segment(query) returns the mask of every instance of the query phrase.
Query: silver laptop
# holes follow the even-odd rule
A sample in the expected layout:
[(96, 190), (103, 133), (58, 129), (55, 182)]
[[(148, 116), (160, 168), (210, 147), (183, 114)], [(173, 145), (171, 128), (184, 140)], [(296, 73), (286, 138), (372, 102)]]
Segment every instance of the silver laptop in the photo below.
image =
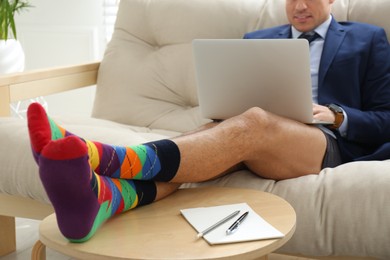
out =
[(252, 107), (260, 107), (275, 114), (308, 124), (317, 123), (313, 121), (312, 108), (312, 93), (310, 69), (309, 46), (307, 41), (302, 39), (195, 39), (193, 43), (193, 50), (199, 101), (202, 117), (213, 119), (226, 119), (239, 114)]

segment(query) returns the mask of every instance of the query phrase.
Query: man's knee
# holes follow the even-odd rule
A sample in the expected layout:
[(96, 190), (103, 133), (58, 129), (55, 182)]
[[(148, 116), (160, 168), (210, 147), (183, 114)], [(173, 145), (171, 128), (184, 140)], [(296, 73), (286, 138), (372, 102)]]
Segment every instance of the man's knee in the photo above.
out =
[(272, 122), (272, 121), (270, 113), (261, 108), (257, 107), (252, 107), (243, 113), (242, 116), (246, 121), (248, 125), (259, 128), (261, 127), (265, 127), (269, 126)]

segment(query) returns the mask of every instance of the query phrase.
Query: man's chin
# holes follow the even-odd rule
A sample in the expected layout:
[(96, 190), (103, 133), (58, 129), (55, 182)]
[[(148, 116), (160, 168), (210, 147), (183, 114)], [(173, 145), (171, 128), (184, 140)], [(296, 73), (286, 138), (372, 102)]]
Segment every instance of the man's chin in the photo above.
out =
[(292, 22), (293, 26), (298, 30), (302, 32), (306, 32), (311, 31), (315, 28), (312, 17), (311, 16), (299, 17), (295, 16)]

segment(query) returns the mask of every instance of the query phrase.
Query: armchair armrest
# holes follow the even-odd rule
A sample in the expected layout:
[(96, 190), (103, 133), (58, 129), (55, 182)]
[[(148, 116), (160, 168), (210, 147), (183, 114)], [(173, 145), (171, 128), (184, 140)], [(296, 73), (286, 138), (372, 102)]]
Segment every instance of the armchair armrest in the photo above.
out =
[(65, 67), (40, 70), (4, 75), (0, 76), (0, 117), (9, 116), (10, 114), (10, 103), (18, 101), (62, 92), (96, 84), (98, 71), (100, 62), (91, 63)]

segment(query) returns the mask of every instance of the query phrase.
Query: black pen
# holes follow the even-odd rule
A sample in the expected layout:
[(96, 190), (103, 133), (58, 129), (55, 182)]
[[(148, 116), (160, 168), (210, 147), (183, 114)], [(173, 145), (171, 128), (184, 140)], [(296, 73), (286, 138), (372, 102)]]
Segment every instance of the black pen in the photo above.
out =
[(247, 211), (238, 218), (226, 231), (226, 234), (229, 235), (235, 232), (238, 228), (240, 224), (244, 221), (247, 216), (249, 212)]

